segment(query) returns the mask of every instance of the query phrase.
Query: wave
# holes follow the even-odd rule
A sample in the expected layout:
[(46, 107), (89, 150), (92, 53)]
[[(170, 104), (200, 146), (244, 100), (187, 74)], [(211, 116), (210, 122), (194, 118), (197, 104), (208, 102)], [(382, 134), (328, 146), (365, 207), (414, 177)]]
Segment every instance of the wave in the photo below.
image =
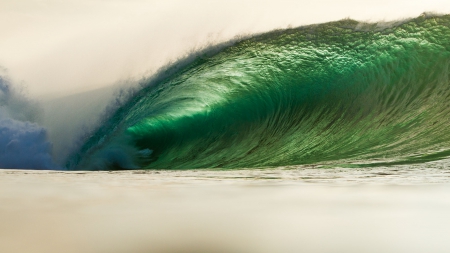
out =
[(450, 35), (450, 15), (437, 16), (423, 15), (417, 18), (397, 23), (373, 24), (347, 20), (271, 32), (236, 41), (210, 54), (201, 54), (182, 68), (172, 67), (170, 73), (157, 80), (146, 80), (144, 87), (119, 108), (68, 160), (66, 166), (70, 169), (182, 169), (205, 168), (244, 168), (312, 164), (345, 164), (355, 166), (370, 166), (427, 162), (450, 156)]

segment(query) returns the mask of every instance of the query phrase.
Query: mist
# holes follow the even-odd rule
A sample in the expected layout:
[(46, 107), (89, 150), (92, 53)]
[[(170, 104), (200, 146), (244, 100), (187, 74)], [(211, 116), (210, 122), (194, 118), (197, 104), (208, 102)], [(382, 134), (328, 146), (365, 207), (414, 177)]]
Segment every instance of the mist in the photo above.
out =
[(27, 98), (4, 77), (0, 76), (0, 168), (6, 168), (15, 169), (19, 168), (38, 169), (56, 169), (57, 167), (53, 162), (51, 155), (52, 144), (47, 139), (47, 130), (37, 124), (40, 113), (39, 107), (37, 103)]
[(42, 1), (26, 0), (22, 1), (4, 0), (0, 6), (0, 65), (5, 66), (13, 80), (25, 82), (30, 96), (49, 99), (110, 86), (119, 80), (149, 76), (155, 73), (160, 67), (176, 60), (193, 50), (212, 44), (223, 42), (238, 36), (263, 32), (279, 28), (284, 28), (331, 21), (348, 18), (364, 21), (392, 20), (415, 17), (424, 12), (450, 13), (450, 2), (440, 0), (395, 0), (391, 1), (375, 0), (358, 1), (352, 0), (332, 1), (328, 0), (308, 1), (263, 1), (249, 0), (213, 1), (199, 0), (191, 1), (171, 0), (161, 1), (125, 0), (105, 1), (70, 0), (66, 1), (50, 0)]

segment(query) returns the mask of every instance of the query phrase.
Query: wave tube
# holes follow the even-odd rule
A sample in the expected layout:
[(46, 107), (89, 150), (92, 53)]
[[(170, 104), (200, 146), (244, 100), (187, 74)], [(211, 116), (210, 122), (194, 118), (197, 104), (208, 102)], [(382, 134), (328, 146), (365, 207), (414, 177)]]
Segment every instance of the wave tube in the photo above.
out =
[(275, 31), (241, 40), (210, 55), (200, 56), (183, 68), (177, 70), (156, 82), (150, 81), (103, 124), (67, 162), (68, 169), (98, 170), (103, 169), (166, 169), (221, 168), (243, 168), (313, 164), (345, 164), (360, 166), (418, 163), (444, 158), (450, 155), (450, 31), (450, 16), (423, 16), (394, 24), (371, 24), (348, 20)]

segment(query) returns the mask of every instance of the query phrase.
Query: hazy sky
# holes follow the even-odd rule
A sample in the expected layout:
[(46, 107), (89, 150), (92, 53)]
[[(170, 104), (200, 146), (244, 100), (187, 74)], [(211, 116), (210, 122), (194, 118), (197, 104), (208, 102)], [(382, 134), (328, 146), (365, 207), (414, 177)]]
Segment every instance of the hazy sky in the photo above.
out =
[(423, 12), (450, 13), (450, 0), (291, 0), (230, 0), (224, 1), (202, 0), (26, 0), (0, 0), (0, 74), (5, 67), (6, 74), (16, 82), (20, 82), (26, 85), (31, 96), (63, 95), (110, 85), (120, 79), (137, 78), (151, 73), (164, 64), (186, 54), (191, 49), (232, 38), (236, 35), (267, 31), (273, 29), (336, 20), (348, 17), (365, 21), (391, 20), (417, 16)]

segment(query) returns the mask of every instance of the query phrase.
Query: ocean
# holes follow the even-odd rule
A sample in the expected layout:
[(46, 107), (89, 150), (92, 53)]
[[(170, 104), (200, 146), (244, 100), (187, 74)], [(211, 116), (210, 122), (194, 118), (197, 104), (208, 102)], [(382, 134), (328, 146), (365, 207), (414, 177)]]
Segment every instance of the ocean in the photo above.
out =
[(101, 124), (98, 129), (89, 134), (79, 147), (66, 160), (64, 167), (70, 170), (177, 169), (219, 168), (227, 169), (269, 167), (314, 164), (324, 167), (337, 165), (356, 167), (381, 166), (420, 163), (442, 159), (450, 155), (449, 113), (450, 79), (450, 16), (423, 15), (417, 18), (390, 23), (363, 23), (352, 20), (346, 20), (264, 33), (213, 47), (189, 56), (170, 66), (150, 78), (141, 80), (139, 88), (130, 93)]
[(450, 225), (448, 214), (450, 210), (450, 171), (446, 162), (439, 163), (370, 168), (336, 168), (320, 169), (309, 167), (225, 170), (181, 170), (83, 171), (70, 172), (62, 171), (48, 171), (0, 170), (0, 248), (2, 252), (29, 252), (38, 253), (67, 252), (71, 253), (156, 252), (186, 253), (197, 252), (359, 252), (448, 252)]
[[(449, 251), (450, 169), (450, 16), (425, 14), (416, 18), (383, 23), (365, 23), (349, 19), (246, 36), (193, 53), (146, 78), (114, 99), (95, 128), (86, 130), (68, 150), (53, 152), (46, 130), (32, 118), (40, 113), (33, 104), (17, 95), (7, 79), (0, 77), (0, 149), (0, 206), (0, 252), (179, 252), (445, 252)], [(65, 131), (59, 131), (57, 136), (64, 139)]]

